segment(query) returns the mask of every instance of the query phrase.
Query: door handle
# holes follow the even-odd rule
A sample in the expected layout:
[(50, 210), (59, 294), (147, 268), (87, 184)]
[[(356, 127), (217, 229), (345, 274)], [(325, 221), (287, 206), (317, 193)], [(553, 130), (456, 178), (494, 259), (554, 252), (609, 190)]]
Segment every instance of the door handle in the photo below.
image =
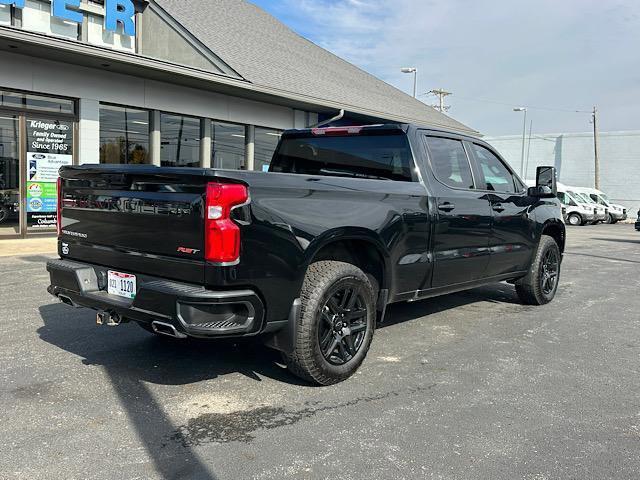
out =
[(438, 205), (438, 209), (442, 211), (448, 212), (453, 210), (455, 207), (455, 205), (449, 202), (445, 202), (443, 203)]
[(499, 213), (504, 211), (506, 209), (502, 206), (503, 205), (499, 203), (492, 205), (493, 210)]

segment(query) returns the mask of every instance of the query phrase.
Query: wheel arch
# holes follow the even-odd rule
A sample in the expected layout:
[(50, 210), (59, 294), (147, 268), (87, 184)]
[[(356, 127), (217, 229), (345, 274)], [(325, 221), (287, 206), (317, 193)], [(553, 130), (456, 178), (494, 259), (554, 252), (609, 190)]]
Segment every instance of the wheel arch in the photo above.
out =
[[(541, 235), (547, 235), (551, 237), (555, 240), (559, 247), (561, 252), (564, 252), (566, 243), (566, 228), (564, 224), (558, 220), (548, 220), (543, 226), (541, 231)], [(581, 215), (576, 213), (574, 214)]]
[(389, 252), (382, 241), (376, 233), (370, 230), (362, 229), (338, 229), (329, 232), (318, 238), (309, 246), (307, 250), (304, 268), (305, 273), (311, 263), (322, 260), (329, 260), (342, 261), (353, 264), (376, 279), (380, 290), (389, 289), (391, 272)]

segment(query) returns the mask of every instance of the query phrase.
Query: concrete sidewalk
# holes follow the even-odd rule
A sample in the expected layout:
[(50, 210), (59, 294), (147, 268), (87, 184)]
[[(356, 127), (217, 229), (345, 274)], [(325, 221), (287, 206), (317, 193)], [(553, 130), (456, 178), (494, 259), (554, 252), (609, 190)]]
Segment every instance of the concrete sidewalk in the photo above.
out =
[(57, 248), (57, 238), (53, 236), (47, 236), (45, 237), (22, 239), (0, 240), (0, 257), (16, 256), (38, 254), (48, 254), (55, 255)]

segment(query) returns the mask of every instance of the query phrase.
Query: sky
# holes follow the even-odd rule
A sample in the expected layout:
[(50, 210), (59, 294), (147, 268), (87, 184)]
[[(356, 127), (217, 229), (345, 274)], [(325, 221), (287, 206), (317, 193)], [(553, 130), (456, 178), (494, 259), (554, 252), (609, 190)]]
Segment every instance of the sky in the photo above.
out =
[(428, 104), (436, 104), (436, 98), (425, 93), (438, 87), (454, 93), (447, 99), (452, 117), (490, 136), (522, 133), (523, 113), (513, 111), (514, 107), (527, 106), (527, 130), (533, 121), (533, 133), (586, 132), (592, 130), (590, 110), (598, 106), (600, 131), (640, 130), (640, 0), (252, 0), (301, 35), (407, 93), (412, 93), (413, 84), (412, 75), (399, 72), (401, 67), (417, 67), (419, 99)]

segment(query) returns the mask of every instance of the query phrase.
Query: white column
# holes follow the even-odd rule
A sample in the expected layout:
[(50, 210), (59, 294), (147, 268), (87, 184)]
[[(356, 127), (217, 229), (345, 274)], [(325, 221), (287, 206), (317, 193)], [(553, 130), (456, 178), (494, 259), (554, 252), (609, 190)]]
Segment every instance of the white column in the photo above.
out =
[(308, 125), (308, 116), (307, 112), (299, 110), (294, 110), (294, 121), (293, 128), (298, 129), (303, 129), (307, 127)]
[(150, 152), (151, 162), (153, 165), (160, 166), (161, 164), (161, 140), (160, 117), (160, 112), (156, 110), (151, 112), (150, 145)]
[(315, 125), (317, 124), (319, 120), (318, 119), (319, 115), (317, 113), (309, 112), (308, 117), (308, 122), (307, 127), (310, 127), (311, 125)]
[(255, 125), (247, 125), (245, 129), (246, 130), (245, 137), (245, 168), (250, 171), (254, 169), (255, 145)]
[(200, 155), (200, 160), (202, 168), (211, 168), (212, 156), (212, 129), (211, 120), (207, 118), (203, 118), (201, 121), (201, 132)]
[(79, 100), (78, 152), (77, 156), (79, 164), (96, 164), (100, 163), (99, 148), (100, 150), (100, 128), (99, 113), (100, 105), (98, 100), (88, 99), (83, 98)]

